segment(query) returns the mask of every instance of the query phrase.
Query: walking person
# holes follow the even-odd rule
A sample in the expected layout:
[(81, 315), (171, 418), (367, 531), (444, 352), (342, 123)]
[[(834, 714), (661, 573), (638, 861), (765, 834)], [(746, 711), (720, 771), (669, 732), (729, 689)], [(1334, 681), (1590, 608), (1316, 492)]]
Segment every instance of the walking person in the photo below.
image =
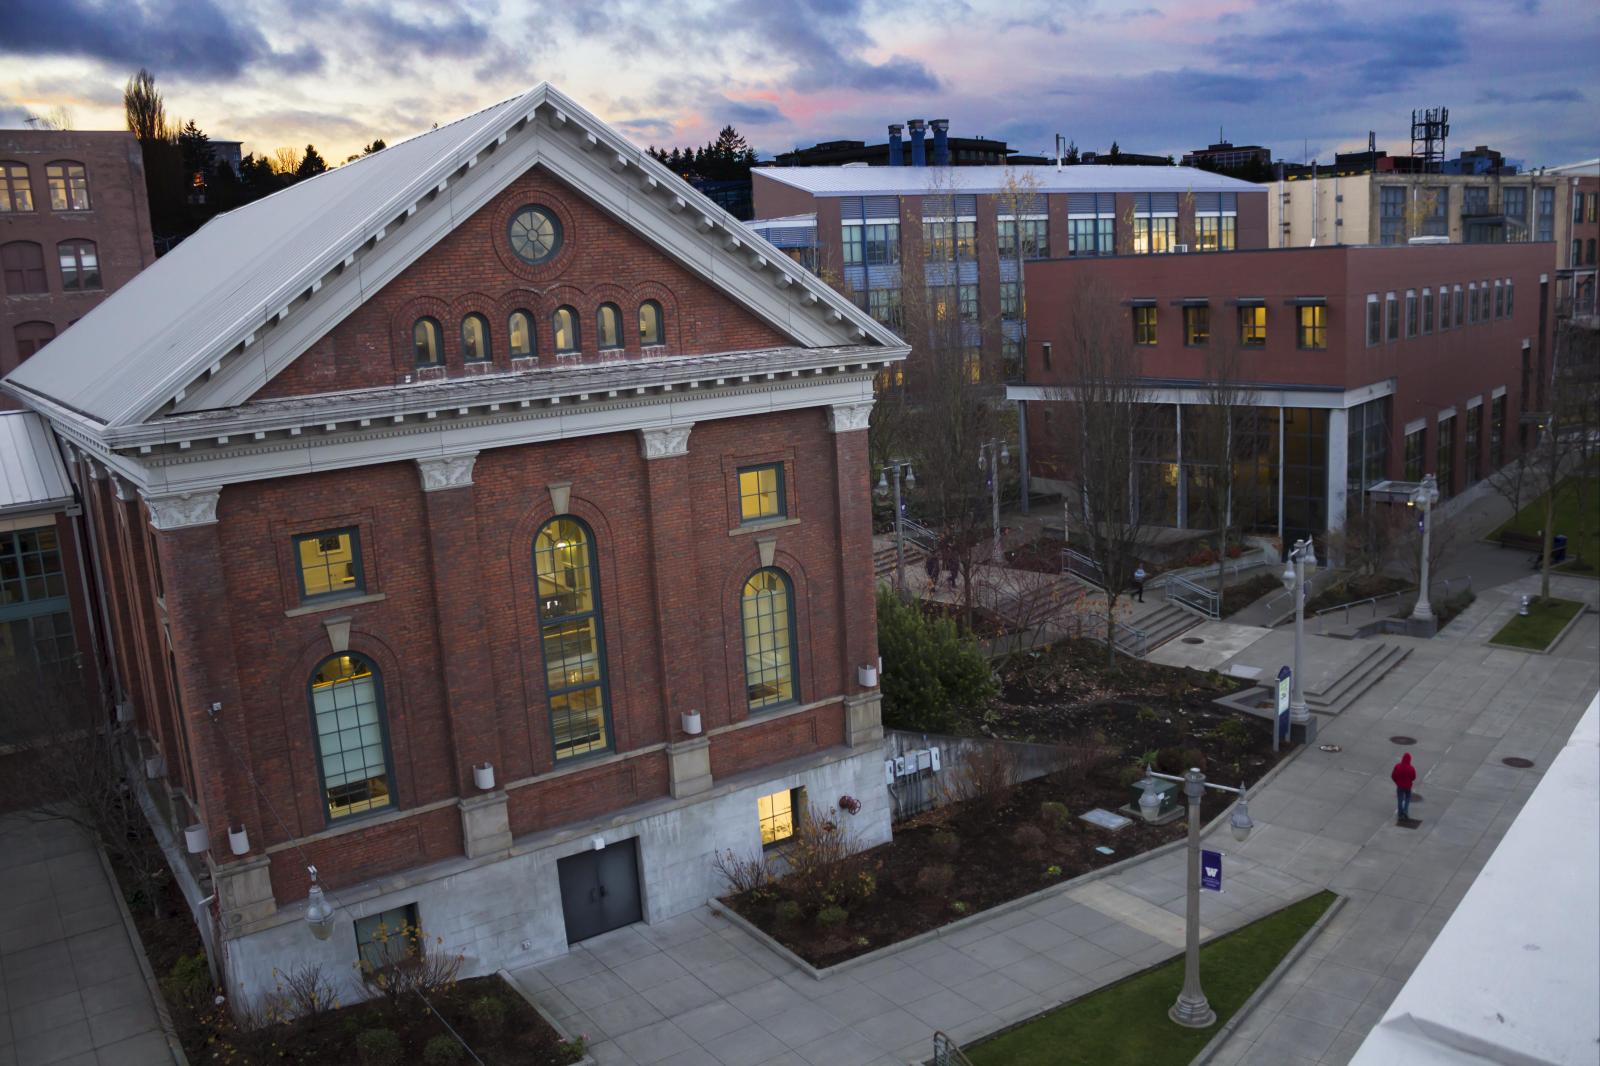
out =
[(1391, 778), (1396, 787), (1397, 797), (1397, 821), (1403, 823), (1409, 820), (1409, 809), (1412, 793), (1412, 788), (1417, 775), (1415, 767), (1411, 764), (1411, 753), (1404, 753), (1399, 763), (1392, 769)]
[(928, 578), (928, 592), (930, 596), (937, 592), (940, 567), (940, 557), (943, 550), (942, 542), (932, 550), (927, 553), (924, 565), (925, 572)]
[(1138, 602), (1143, 603), (1143, 598), (1144, 588), (1147, 577), (1148, 576), (1141, 563), (1135, 570), (1133, 577), (1135, 596)]

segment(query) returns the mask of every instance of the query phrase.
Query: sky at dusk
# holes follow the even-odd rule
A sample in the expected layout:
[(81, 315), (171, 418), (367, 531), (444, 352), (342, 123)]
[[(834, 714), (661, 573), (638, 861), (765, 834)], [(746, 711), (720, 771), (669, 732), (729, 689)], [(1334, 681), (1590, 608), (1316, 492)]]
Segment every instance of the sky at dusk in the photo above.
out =
[(141, 65), (156, 74), (170, 113), (259, 152), (314, 142), (329, 160), (341, 160), (375, 137), (396, 141), (548, 80), (642, 144), (703, 144), (724, 123), (734, 123), (764, 156), (827, 138), (883, 139), (887, 122), (947, 116), (953, 135), (1000, 137), (1025, 152), (1046, 154), (1059, 131), (1087, 149), (1179, 154), (1215, 139), (1220, 125), (1234, 143), (1264, 143), (1288, 161), (1364, 147), (1369, 128), (1391, 153), (1408, 152), (1410, 110), (1443, 104), (1451, 110), (1450, 151), (1485, 143), (1533, 166), (1600, 156), (1600, 5), (1591, 0), (1054, 0), (986, 3), (957, 0), (429, 0), (0, 0), (0, 128), (64, 106), (77, 129), (122, 128), (122, 84)]

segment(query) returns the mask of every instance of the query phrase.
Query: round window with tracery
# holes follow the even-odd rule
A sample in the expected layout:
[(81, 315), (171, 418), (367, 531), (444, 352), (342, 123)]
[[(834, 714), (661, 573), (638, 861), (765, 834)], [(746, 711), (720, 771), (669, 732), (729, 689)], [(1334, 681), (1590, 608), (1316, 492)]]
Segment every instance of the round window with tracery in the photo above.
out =
[(552, 211), (538, 205), (530, 205), (519, 209), (513, 215), (508, 228), (509, 241), (513, 253), (526, 264), (535, 265), (547, 262), (559, 251), (562, 243), (562, 229), (560, 221)]

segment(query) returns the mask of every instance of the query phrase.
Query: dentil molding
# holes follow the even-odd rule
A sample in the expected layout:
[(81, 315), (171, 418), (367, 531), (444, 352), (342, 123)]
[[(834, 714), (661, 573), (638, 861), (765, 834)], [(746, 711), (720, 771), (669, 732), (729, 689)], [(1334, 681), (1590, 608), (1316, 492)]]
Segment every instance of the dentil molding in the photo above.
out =
[(171, 530), (213, 524), (217, 522), (216, 511), (220, 496), (220, 489), (211, 489), (168, 495), (145, 495), (144, 499), (151, 513), (151, 525), (158, 530)]
[(830, 406), (830, 430), (835, 433), (863, 430), (869, 429), (871, 412), (873, 405), (870, 401), (865, 403), (837, 404)]
[(686, 455), (688, 450), (688, 442), (693, 423), (681, 425), (639, 430), (641, 453), (646, 460), (651, 460)]
[(452, 456), (420, 458), (415, 460), (421, 476), (423, 492), (429, 492), (473, 485), (472, 477), (477, 451)]

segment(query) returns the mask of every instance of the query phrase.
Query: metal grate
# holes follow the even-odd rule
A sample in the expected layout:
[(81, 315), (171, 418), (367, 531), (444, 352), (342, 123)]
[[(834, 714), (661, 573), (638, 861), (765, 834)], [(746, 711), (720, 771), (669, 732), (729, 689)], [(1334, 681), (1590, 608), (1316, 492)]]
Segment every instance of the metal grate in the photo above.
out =
[(1516, 768), (1530, 768), (1535, 765), (1533, 761), (1523, 757), (1511, 756), (1513, 757), (1506, 757), (1501, 760), (1504, 765)]
[(1408, 736), (1398, 735), (1389, 737), (1390, 742), (1397, 745), (1406, 746), (1410, 746), (1417, 743), (1416, 738)]

